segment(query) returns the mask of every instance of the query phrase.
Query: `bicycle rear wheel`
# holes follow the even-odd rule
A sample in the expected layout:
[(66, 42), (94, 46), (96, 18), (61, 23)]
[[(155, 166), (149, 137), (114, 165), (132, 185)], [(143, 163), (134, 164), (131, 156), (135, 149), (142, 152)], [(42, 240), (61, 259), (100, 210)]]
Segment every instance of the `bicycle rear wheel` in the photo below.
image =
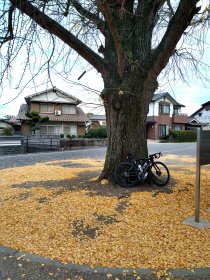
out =
[(160, 162), (154, 162), (154, 165), (151, 166), (150, 171), (150, 177), (153, 183), (158, 186), (165, 186), (168, 182), (170, 178), (169, 170), (168, 169), (164, 163)]
[(133, 187), (138, 181), (137, 172), (136, 170), (131, 163), (127, 162), (123, 162), (116, 166), (114, 173), (115, 182), (121, 186), (126, 188), (127, 187)]

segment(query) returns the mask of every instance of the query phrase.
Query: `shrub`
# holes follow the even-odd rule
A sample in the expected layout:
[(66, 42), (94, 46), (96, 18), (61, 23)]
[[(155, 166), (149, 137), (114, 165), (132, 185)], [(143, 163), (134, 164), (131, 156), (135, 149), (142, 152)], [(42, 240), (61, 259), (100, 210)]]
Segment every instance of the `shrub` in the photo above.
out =
[(71, 138), (70, 134), (67, 134), (66, 136), (67, 138)]
[(60, 138), (64, 138), (64, 134), (60, 134)]
[(97, 127), (99, 128), (92, 129), (84, 136), (87, 138), (107, 138), (107, 131), (106, 127)]
[(197, 131), (189, 130), (183, 130), (179, 131), (171, 130), (169, 132), (169, 137), (172, 141), (177, 142), (195, 142), (197, 139)]
[(169, 135), (162, 135), (164, 136), (159, 136), (159, 138), (157, 138), (161, 141), (159, 142), (167, 142), (169, 139)]
[(5, 136), (10, 136), (14, 135), (14, 131), (12, 127), (5, 127), (3, 130), (2, 135)]

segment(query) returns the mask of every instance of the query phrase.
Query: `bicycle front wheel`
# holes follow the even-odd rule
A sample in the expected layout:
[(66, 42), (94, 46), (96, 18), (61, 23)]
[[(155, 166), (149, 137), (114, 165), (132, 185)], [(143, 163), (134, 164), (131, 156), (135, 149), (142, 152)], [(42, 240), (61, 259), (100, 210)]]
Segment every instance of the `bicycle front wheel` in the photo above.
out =
[(123, 162), (116, 166), (114, 173), (115, 181), (115, 182), (121, 186), (124, 187), (133, 187), (138, 181), (137, 173), (134, 167), (131, 163), (127, 162)]
[(165, 164), (161, 162), (154, 162), (150, 169), (150, 177), (153, 183), (158, 186), (164, 186), (169, 182), (170, 176), (169, 171)]

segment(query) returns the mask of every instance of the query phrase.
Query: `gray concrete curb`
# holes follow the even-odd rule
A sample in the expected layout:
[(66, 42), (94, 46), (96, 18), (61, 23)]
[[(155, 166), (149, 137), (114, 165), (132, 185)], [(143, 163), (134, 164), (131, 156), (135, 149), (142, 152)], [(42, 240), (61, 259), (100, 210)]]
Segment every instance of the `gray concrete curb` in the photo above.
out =
[[(74, 270), (84, 272), (97, 272), (103, 274), (108, 274), (117, 275), (121, 274), (132, 275), (135, 273), (142, 276), (154, 276), (158, 270), (153, 269), (139, 268), (113, 268), (97, 266), (95, 267), (91, 267), (87, 265), (67, 264), (63, 264), (62, 262), (43, 257), (37, 255), (19, 251), (5, 246), (0, 246), (0, 252), (9, 254), (15, 257), (21, 257), (25, 259), (29, 259), (30, 261), (46, 265), (53, 266), (59, 268), (65, 268), (70, 270)], [(195, 277), (206, 276), (210, 276), (210, 268), (196, 268), (192, 270), (186, 269), (170, 269), (166, 270), (167, 274), (176, 277), (188, 277), (192, 276)]]

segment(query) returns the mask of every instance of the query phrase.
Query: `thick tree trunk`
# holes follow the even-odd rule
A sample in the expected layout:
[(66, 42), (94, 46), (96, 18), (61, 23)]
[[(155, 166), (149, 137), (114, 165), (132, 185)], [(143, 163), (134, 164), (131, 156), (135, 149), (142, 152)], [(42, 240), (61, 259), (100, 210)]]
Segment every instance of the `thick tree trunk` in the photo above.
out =
[[(98, 180), (104, 179), (108, 179), (109, 181), (113, 181), (113, 174), (115, 165), (121, 161), (125, 160), (128, 153), (132, 153), (137, 157), (143, 157), (147, 156), (148, 152), (147, 148), (146, 127), (147, 116), (149, 108), (149, 103), (150, 103), (157, 85), (154, 81), (151, 83), (147, 81), (143, 81), (133, 78), (134, 79), (124, 81), (119, 88), (111, 86), (106, 87), (102, 95), (104, 102), (107, 122), (108, 144), (105, 162), (103, 170)], [(122, 89), (123, 85), (125, 89)]]

